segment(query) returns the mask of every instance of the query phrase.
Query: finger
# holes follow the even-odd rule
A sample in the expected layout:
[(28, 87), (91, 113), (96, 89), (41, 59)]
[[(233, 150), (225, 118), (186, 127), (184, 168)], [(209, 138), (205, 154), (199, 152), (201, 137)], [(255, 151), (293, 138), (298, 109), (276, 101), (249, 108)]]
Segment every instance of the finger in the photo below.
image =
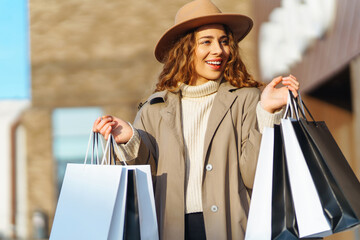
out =
[(285, 87), (290, 88), (290, 87), (295, 90), (298, 91), (299, 89), (299, 87), (293, 84), (285, 84), (284, 83)]
[(290, 74), (289, 76), (283, 78), (284, 80), (288, 80), (294, 82), (294, 83), (297, 82), (298, 84), (298, 82), (297, 78)]
[(99, 132), (101, 132), (101, 130), (104, 126), (105, 125), (110, 122), (112, 121), (112, 117), (104, 117), (104, 115), (101, 119), (100, 123), (96, 126), (98, 127), (96, 127)]
[(296, 78), (291, 75), (292, 77), (291, 76), (288, 80), (292, 82), (293, 84), (297, 86), (297, 88), (300, 88), (300, 83)]
[(299, 83), (293, 80), (287, 79), (285, 80), (284, 81), (283, 79), (282, 84), (286, 86), (291, 86), (296, 89), (298, 90), (300, 85)]
[(93, 128), (93, 132), (99, 132), (97, 128), (97, 126), (101, 121), (101, 117), (99, 117), (94, 121)]
[(294, 97), (297, 98), (298, 96), (298, 94), (297, 89), (293, 88), (292, 86), (288, 86), (288, 89), (292, 92)]
[(103, 115), (102, 118), (112, 118), (114, 116), (108, 115)]
[(109, 125), (111, 128), (117, 123), (113, 122), (109, 122), (105, 124), (104, 124), (100, 130), (100, 133), (104, 136), (105, 136), (107, 129), (108, 131)]
[(296, 77), (291, 74), (290, 73), (289, 77), (295, 80), (297, 80)]
[(283, 77), (281, 76), (275, 78), (268, 84), (273, 87), (274, 87), (280, 83), (282, 81)]
[(285, 77), (284, 79), (283, 77), (283, 82), (290, 82), (298, 86), (300, 85), (299, 81), (297, 81), (296, 77), (295, 79), (291, 77)]
[(112, 130), (112, 126), (108, 126), (105, 131), (104, 135), (103, 135), (106, 140), (108, 140), (110, 134)]

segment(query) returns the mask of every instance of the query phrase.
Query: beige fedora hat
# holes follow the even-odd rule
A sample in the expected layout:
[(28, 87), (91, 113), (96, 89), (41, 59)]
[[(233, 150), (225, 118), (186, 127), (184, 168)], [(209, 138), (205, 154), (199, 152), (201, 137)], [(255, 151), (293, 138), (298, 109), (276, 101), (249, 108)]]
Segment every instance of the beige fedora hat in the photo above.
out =
[(186, 4), (181, 8), (180, 8), (175, 17), (175, 25), (166, 31), (157, 44), (155, 48), (155, 57), (160, 62), (164, 62), (166, 54), (181, 35), (191, 30), (207, 24), (225, 24), (231, 29), (237, 42), (241, 41), (249, 32), (253, 25), (253, 21), (249, 17), (238, 14), (224, 14), (209, 0), (196, 0)]

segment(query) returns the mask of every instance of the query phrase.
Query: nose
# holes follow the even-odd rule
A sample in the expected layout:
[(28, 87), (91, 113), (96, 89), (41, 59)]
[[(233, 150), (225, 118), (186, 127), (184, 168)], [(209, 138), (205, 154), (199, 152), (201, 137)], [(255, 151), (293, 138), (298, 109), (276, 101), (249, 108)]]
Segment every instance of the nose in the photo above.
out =
[(212, 54), (217, 56), (222, 54), (223, 52), (223, 48), (221, 44), (217, 41), (214, 41), (213, 45), (212, 46), (211, 52)]

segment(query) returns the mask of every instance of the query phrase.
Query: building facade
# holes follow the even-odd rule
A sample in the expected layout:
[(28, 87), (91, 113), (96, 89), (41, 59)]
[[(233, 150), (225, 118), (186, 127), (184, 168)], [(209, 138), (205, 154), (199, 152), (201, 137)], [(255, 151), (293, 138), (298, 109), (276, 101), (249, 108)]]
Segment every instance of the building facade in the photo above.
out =
[[(50, 232), (62, 179), (67, 162), (83, 162), (84, 160), (88, 136), (95, 118), (103, 114), (111, 114), (132, 122), (137, 110), (138, 104), (149, 96), (153, 91), (161, 66), (156, 60), (153, 53), (155, 45), (160, 37), (173, 23), (177, 10), (187, 2), (182, 0), (170, 1), (102, 1), (98, 0), (86, 1), (57, 1), (31, 0), (29, 4), (31, 63), (31, 106), (25, 109), (13, 124), (13, 157), (11, 189), (9, 196), (11, 213), (3, 235), (20, 239), (39, 238), (47, 238)], [(224, 12), (239, 12), (251, 16), (251, 0), (244, 1), (213, 1)], [(251, 33), (241, 44), (243, 50), (247, 52), (249, 57), (245, 59), (256, 76), (255, 39)]]
[[(96, 117), (103, 114), (111, 114), (132, 122), (137, 110), (137, 105), (152, 93), (162, 66), (154, 58), (153, 50), (158, 38), (173, 24), (176, 11), (188, 1), (181, 0), (166, 1), (162, 0), (119, 1), (109, 0), (77, 1), (73, 0), (63, 1), (30, 0), (29, 4), (31, 63), (31, 104), (17, 117), (11, 122), (11, 155), (7, 162), (12, 162), (8, 198), (10, 214), (4, 229), (4, 236), (25, 239), (47, 238), (50, 232), (66, 162), (80, 162), (84, 161), (88, 134)], [(330, 59), (340, 55), (344, 45), (333, 43), (340, 33), (359, 30), (357, 15), (353, 13), (360, 9), (356, 0), (339, 1), (333, 30), (321, 39), (317, 40), (296, 65), (291, 66), (290, 70), (301, 82), (305, 100), (317, 120), (324, 118), (354, 170), (360, 176), (360, 152), (355, 143), (360, 140), (360, 100), (356, 93), (360, 88), (359, 57), (359, 35), (355, 36), (350, 35), (348, 40), (358, 46), (350, 49), (339, 65), (331, 65), (331, 71), (324, 66), (314, 67), (322, 59)], [(235, 12), (248, 15), (254, 19), (254, 29), (240, 44), (242, 56), (250, 71), (258, 79), (263, 80), (259, 63), (259, 31), (261, 24), (267, 21), (270, 13), (277, 7), (281, 6), (281, 1), (251, 0), (232, 0), (226, 1), (212, 0), (224, 12)], [(348, 65), (351, 85), (351, 110), (332, 103), (321, 97), (322, 85), (335, 78), (334, 82), (341, 81), (342, 77), (335, 77)], [(351, 231), (339, 236), (343, 239), (359, 239), (359, 233)], [(352, 29), (343, 28), (348, 16), (353, 16)], [(309, 65), (316, 70), (316, 74), (309, 74)], [(325, 54), (320, 49), (333, 49)], [(324, 45), (326, 41), (332, 42), (330, 46)], [(340, 239), (335, 236), (328, 239)], [(352, 14), (344, 14), (351, 10)]]
[[(271, 1), (257, 0), (253, 2), (255, 18), (257, 22), (256, 29), (258, 37), (258, 50), (261, 51), (261, 44), (271, 38), (263, 28), (264, 26), (268, 28), (268, 33), (282, 36), (277, 44), (272, 43), (272, 56), (259, 53), (258, 63), (261, 67), (262, 60), (276, 62), (278, 58), (286, 58), (288, 65), (282, 65), (277, 69), (283, 69), (282, 74), (293, 74), (299, 79), (304, 100), (316, 120), (325, 122), (359, 180), (360, 178), (360, 151), (358, 145), (360, 141), (360, 101), (358, 92), (360, 83), (360, 17), (358, 13), (360, 9), (360, 4), (358, 0), (330, 1), (315, 0), (311, 1), (298, 1), (276, 0)], [(325, 239), (360, 239), (359, 228), (331, 236)], [(298, 33), (307, 34), (307, 39), (301, 38)], [(279, 18), (288, 20), (279, 22)], [(262, 77), (268, 73), (262, 71)], [(283, 46), (292, 46), (287, 49)], [(301, 51), (293, 51), (301, 48)], [(292, 56), (287, 58), (288, 53)], [(286, 37), (292, 35), (296, 37)]]

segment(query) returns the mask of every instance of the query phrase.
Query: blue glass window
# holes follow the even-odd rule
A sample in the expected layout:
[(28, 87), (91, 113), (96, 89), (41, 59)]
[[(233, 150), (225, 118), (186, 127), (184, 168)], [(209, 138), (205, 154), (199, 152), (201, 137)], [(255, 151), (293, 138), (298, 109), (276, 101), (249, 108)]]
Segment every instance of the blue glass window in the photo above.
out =
[(93, 124), (96, 118), (103, 115), (101, 108), (90, 107), (86, 108), (59, 108), (54, 110), (52, 118), (53, 128), (53, 153), (57, 164), (58, 188), (60, 190), (64, 175), (67, 163), (82, 163), (84, 162), (88, 141)]

